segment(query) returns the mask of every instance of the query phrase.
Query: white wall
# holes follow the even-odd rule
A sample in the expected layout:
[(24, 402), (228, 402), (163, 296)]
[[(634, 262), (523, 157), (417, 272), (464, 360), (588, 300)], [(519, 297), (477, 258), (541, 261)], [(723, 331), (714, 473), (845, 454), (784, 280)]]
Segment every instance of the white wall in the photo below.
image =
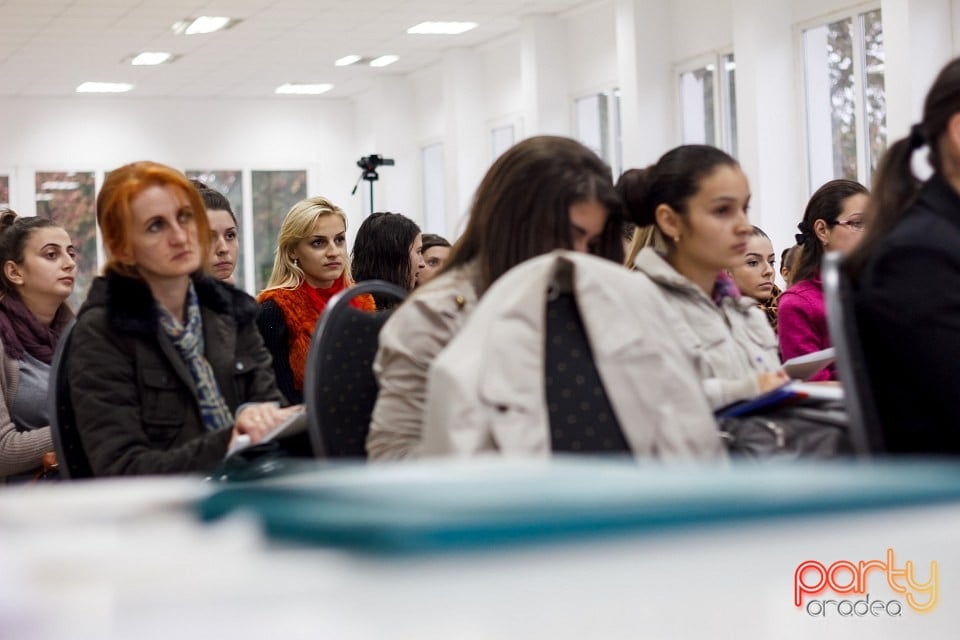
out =
[(732, 7), (732, 0), (715, 0), (711, 2), (704, 2), (700, 0), (670, 0), (669, 5), (671, 14), (672, 54), (674, 60), (680, 61), (731, 47), (733, 42)]
[(568, 79), (569, 91), (571, 99), (597, 93), (618, 86), (619, 82), (616, 40), (616, 19), (615, 6), (612, 1), (604, 1), (587, 7), (574, 10), (562, 16), (567, 40)]
[[(137, 99), (87, 96), (68, 99), (0, 99), (0, 167), (11, 168), (21, 176), (32, 170), (67, 170), (106, 171), (131, 161), (149, 159), (181, 168), (240, 169), (308, 169), (310, 195), (322, 193), (339, 202), (347, 202), (354, 177), (354, 112), (349, 100), (193, 100)], [(28, 210), (33, 186), (23, 179), (11, 205)]]
[[(14, 207), (32, 197), (32, 184), (16, 177), (33, 169), (104, 170), (135, 158), (151, 158), (183, 167), (238, 168), (307, 168), (310, 194), (322, 193), (343, 204), (357, 221), (366, 211), (363, 199), (348, 194), (360, 171), (354, 163), (362, 154), (379, 153), (396, 158), (398, 166), (382, 168), (376, 207), (401, 211), (420, 220), (423, 180), (419, 150), (425, 144), (443, 142), (447, 161), (444, 179), (449, 229), (455, 227), (489, 162), (489, 128), (507, 123), (517, 124), (516, 139), (540, 133), (572, 133), (571, 105), (575, 97), (613, 86), (621, 87), (625, 166), (648, 164), (680, 141), (675, 96), (675, 66), (696, 56), (733, 47), (736, 58), (740, 158), (751, 180), (757, 220), (770, 232), (778, 249), (787, 244), (807, 195), (801, 72), (796, 39), (799, 24), (829, 18), (838, 11), (877, 5), (847, 0), (602, 0), (557, 16), (528, 16), (517, 31), (407, 76), (393, 76), (355, 99), (175, 100), (84, 97), (62, 100), (0, 100), (0, 169), (14, 168)], [(890, 134), (900, 136), (919, 115), (919, 108), (933, 74), (956, 51), (960, 28), (960, 0), (882, 0), (888, 51), (887, 87)]]

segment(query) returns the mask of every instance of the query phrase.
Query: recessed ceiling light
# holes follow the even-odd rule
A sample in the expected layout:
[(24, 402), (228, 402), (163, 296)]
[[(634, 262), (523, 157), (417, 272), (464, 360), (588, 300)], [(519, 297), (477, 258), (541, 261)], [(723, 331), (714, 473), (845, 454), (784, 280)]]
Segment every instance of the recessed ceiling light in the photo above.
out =
[(168, 52), (143, 52), (136, 55), (130, 60), (130, 64), (137, 66), (147, 66), (164, 64), (173, 60), (174, 56)]
[(190, 35), (211, 33), (231, 27), (238, 23), (240, 20), (222, 16), (202, 16), (195, 18), (189, 18), (176, 22), (172, 27), (173, 31), (179, 35)]
[(319, 84), (287, 83), (276, 87), (275, 94), (301, 95), (319, 95), (330, 91), (334, 85), (325, 83)]
[(361, 60), (361, 56), (352, 54), (340, 58), (335, 61), (335, 66), (348, 66), (353, 64)]
[(422, 22), (406, 30), (408, 34), (425, 35), (458, 35), (471, 30), (479, 25), (475, 22), (448, 22), (429, 21)]
[(76, 88), (75, 92), (82, 93), (120, 93), (127, 92), (133, 89), (134, 85), (126, 83), (92, 82), (84, 82)]
[(394, 63), (399, 60), (399, 57), (395, 55), (384, 55), (374, 59), (369, 62), (369, 66), (374, 67), (384, 67)]

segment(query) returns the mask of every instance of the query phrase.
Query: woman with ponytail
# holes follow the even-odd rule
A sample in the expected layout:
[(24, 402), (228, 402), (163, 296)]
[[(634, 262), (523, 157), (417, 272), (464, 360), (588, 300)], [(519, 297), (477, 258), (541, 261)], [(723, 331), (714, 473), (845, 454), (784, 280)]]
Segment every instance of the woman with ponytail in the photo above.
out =
[[(792, 286), (781, 294), (778, 305), (778, 333), (781, 355), (785, 360), (822, 350), (831, 346), (827, 325), (825, 303), (819, 267), (826, 252), (839, 251), (847, 255), (864, 237), (865, 212), (868, 202), (868, 190), (862, 185), (852, 180), (838, 179), (823, 184), (809, 200), (795, 238), (803, 250), (792, 271)], [(836, 380), (835, 366), (830, 365), (812, 377), (813, 381)]]
[[(857, 284), (856, 305), (858, 325), (888, 451), (918, 454), (960, 454), (960, 430), (957, 425), (957, 393), (960, 388), (960, 57), (942, 68), (925, 100), (922, 120), (911, 128), (910, 135), (894, 143), (884, 155), (877, 172), (868, 213), (869, 227), (862, 243), (844, 266)], [(932, 176), (923, 183), (911, 171), (914, 153), (925, 146)]]
[(631, 189), (621, 190), (630, 217), (638, 226), (653, 225), (655, 238), (639, 252), (632, 267), (649, 277), (659, 288), (676, 315), (674, 325), (678, 336), (699, 363), (700, 382), (713, 410), (757, 395), (789, 381), (780, 366), (775, 336), (767, 320), (752, 298), (742, 297), (727, 272), (743, 264), (753, 229), (748, 217), (750, 191), (746, 176), (733, 158), (717, 148), (701, 145), (686, 145), (670, 150), (643, 173)]

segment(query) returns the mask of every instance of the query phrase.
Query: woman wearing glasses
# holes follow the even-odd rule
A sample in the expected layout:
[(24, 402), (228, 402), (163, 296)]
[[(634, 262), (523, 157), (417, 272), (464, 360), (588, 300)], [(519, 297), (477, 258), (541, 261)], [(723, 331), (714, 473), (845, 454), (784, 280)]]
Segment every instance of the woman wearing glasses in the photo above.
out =
[[(806, 208), (796, 239), (802, 249), (800, 257), (792, 272), (793, 285), (781, 295), (778, 305), (778, 335), (782, 358), (786, 360), (830, 347), (820, 269), (824, 253), (837, 250), (846, 255), (858, 244), (863, 235), (865, 210), (868, 202), (868, 191), (862, 184), (851, 180), (837, 179), (826, 183), (813, 194)], [(831, 365), (811, 378), (816, 381), (836, 379), (835, 367)]]

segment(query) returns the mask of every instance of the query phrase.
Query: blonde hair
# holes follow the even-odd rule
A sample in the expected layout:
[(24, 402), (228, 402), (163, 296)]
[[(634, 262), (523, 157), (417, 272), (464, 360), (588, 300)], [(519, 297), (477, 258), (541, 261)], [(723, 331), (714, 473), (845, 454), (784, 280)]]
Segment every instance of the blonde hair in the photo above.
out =
[(635, 230), (625, 259), (624, 266), (631, 269), (634, 267), (634, 261), (641, 250), (646, 247), (651, 246), (657, 251), (662, 254), (666, 254), (668, 250), (668, 243), (659, 228), (655, 225), (651, 225), (637, 226)]
[[(275, 259), (270, 278), (264, 290), (279, 289), (298, 289), (304, 280), (304, 274), (300, 266), (295, 265), (289, 254), (300, 241), (312, 235), (315, 222), (324, 216), (337, 215), (343, 221), (345, 231), (347, 227), (347, 216), (343, 210), (323, 197), (317, 196), (299, 201), (286, 214), (278, 234), (278, 245), (275, 251)], [(349, 258), (344, 248), (344, 279), (347, 286), (353, 285), (353, 280)]]
[(184, 174), (168, 166), (156, 162), (142, 161), (125, 165), (108, 173), (97, 199), (97, 218), (108, 259), (104, 267), (104, 272), (111, 271), (133, 277), (140, 277), (136, 266), (122, 262), (118, 256), (131, 253), (134, 227), (131, 203), (138, 195), (151, 186), (175, 186), (180, 188), (193, 210), (197, 231), (202, 271), (208, 267), (210, 230), (205, 207), (200, 195)]

